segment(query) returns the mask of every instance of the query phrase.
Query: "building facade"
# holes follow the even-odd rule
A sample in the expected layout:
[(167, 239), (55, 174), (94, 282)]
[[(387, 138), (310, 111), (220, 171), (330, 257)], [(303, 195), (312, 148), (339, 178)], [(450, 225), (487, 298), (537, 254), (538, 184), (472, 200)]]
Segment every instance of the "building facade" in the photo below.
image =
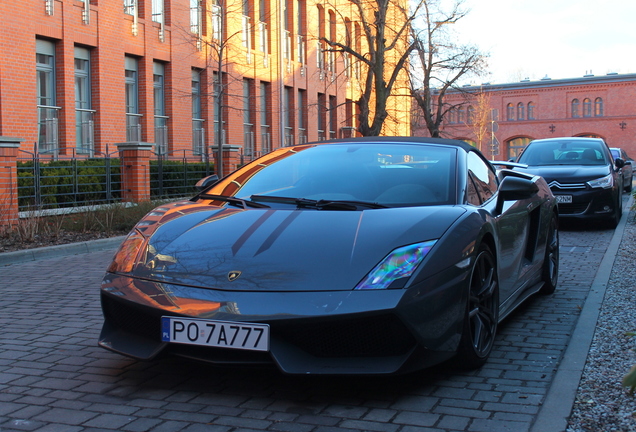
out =
[[(447, 111), (442, 127), (444, 137), (461, 139), (476, 145), (492, 160), (507, 160), (513, 158), (533, 139), (566, 136), (591, 136), (604, 138), (611, 147), (623, 147), (633, 158), (636, 154), (636, 74), (609, 74), (604, 76), (588, 75), (580, 78), (531, 81), (496, 85), (469, 86), (447, 95), (445, 102)], [(413, 123), (414, 134), (425, 136), (427, 132), (415, 117)]]
[[(356, 127), (355, 101), (360, 93), (360, 66), (344, 55), (329, 52), (319, 38), (363, 40), (351, 5), (345, 0), (326, 3), (309, 0), (239, 0), (224, 2), (217, 0), (23, 0), (18, 8), (14, 2), (0, 2), (3, 24), (0, 28), (0, 136), (19, 138), (20, 152), (46, 154), (55, 157), (114, 155), (118, 143), (140, 142), (153, 144), (155, 154), (199, 159), (218, 153), (219, 143), (224, 151), (224, 172), (275, 148), (316, 140), (354, 136)], [(387, 135), (409, 135), (409, 107), (403, 98), (395, 98), (385, 130)]]

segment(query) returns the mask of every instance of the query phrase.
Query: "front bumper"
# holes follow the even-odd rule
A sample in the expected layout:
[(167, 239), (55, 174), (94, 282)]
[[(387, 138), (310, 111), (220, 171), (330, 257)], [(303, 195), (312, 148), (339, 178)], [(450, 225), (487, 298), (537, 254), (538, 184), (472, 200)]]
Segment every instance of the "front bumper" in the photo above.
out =
[[(99, 346), (140, 360), (150, 360), (166, 353), (219, 364), (274, 365), (284, 372), (294, 374), (384, 374), (402, 372), (423, 368), (439, 363), (453, 356), (459, 341), (465, 307), (466, 275), (452, 268), (429, 280), (409, 289), (357, 291), (299, 292), (230, 292), (160, 283), (107, 273), (102, 285), (101, 300), (105, 320), (99, 340)], [(175, 316), (266, 324), (270, 325), (270, 351), (262, 352), (167, 343), (161, 341), (161, 316)]]
[(615, 214), (617, 201), (613, 189), (590, 189), (582, 190), (552, 189), (553, 194), (558, 198), (559, 195), (572, 195), (572, 203), (558, 203), (559, 217), (564, 217), (579, 218), (583, 219), (588, 218), (612, 218)]

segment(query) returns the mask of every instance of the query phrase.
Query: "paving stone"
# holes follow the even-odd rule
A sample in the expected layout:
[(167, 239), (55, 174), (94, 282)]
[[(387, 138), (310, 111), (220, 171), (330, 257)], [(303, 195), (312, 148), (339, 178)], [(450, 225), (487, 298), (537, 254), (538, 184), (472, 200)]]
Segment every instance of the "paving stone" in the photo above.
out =
[[(118, 430), (130, 432), (222, 432), (241, 431), (340, 432), (356, 430), (399, 432), (528, 432), (545, 397), (575, 326), (596, 270), (611, 236), (612, 230), (561, 233), (563, 280), (554, 295), (533, 297), (501, 324), (492, 357), (481, 370), (466, 372), (440, 367), (406, 377), (384, 378), (345, 378), (289, 377), (272, 370), (217, 369), (211, 366), (177, 359), (161, 359), (151, 362), (139, 362), (96, 347), (102, 320), (98, 287), (113, 250), (9, 265), (2, 268), (3, 285), (0, 289), (0, 326), (3, 330), (0, 340), (0, 431), (35, 430), (39, 432), (93, 432)], [(18, 420), (24, 423), (9, 425)]]

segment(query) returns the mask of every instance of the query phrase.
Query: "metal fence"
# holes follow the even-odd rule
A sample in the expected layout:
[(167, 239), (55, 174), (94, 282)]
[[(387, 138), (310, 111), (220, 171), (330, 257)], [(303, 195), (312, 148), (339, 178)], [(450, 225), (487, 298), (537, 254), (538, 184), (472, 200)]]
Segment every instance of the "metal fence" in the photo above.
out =
[(190, 150), (177, 150), (163, 154), (156, 155), (156, 159), (150, 161), (150, 189), (151, 199), (159, 199), (193, 195), (195, 191), (194, 186), (198, 180), (212, 174), (213, 170), (211, 164), (209, 154), (201, 153)]
[[(59, 209), (64, 208), (88, 206), (118, 202), (122, 199), (121, 164), (118, 151), (109, 152), (108, 147), (104, 153), (94, 152), (93, 157), (73, 154), (68, 156), (56, 155), (36, 151), (32, 152), (20, 150), (17, 162), (18, 188), (18, 211)], [(156, 156), (150, 162), (150, 189), (151, 199), (170, 198), (194, 195), (195, 191), (194, 186), (197, 181), (213, 172), (213, 167), (208, 156), (190, 151), (179, 151)]]

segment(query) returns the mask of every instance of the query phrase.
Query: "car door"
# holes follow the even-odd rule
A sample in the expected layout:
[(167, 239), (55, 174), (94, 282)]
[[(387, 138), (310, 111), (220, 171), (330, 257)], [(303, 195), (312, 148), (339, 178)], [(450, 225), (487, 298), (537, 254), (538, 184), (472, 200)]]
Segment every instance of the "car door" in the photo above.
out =
[(528, 243), (531, 237), (531, 215), (533, 203), (531, 199), (505, 202), (500, 214), (495, 213), (499, 183), (494, 169), (475, 152), (470, 152), (467, 159), (468, 179), (468, 202), (474, 205), (479, 204), (494, 217), (494, 222), (497, 238), (497, 259), (499, 272), (500, 300), (503, 302), (509, 299), (513, 299), (517, 290), (521, 287), (520, 280), (521, 274), (528, 270), (526, 266), (532, 263), (528, 253), (532, 245)]

